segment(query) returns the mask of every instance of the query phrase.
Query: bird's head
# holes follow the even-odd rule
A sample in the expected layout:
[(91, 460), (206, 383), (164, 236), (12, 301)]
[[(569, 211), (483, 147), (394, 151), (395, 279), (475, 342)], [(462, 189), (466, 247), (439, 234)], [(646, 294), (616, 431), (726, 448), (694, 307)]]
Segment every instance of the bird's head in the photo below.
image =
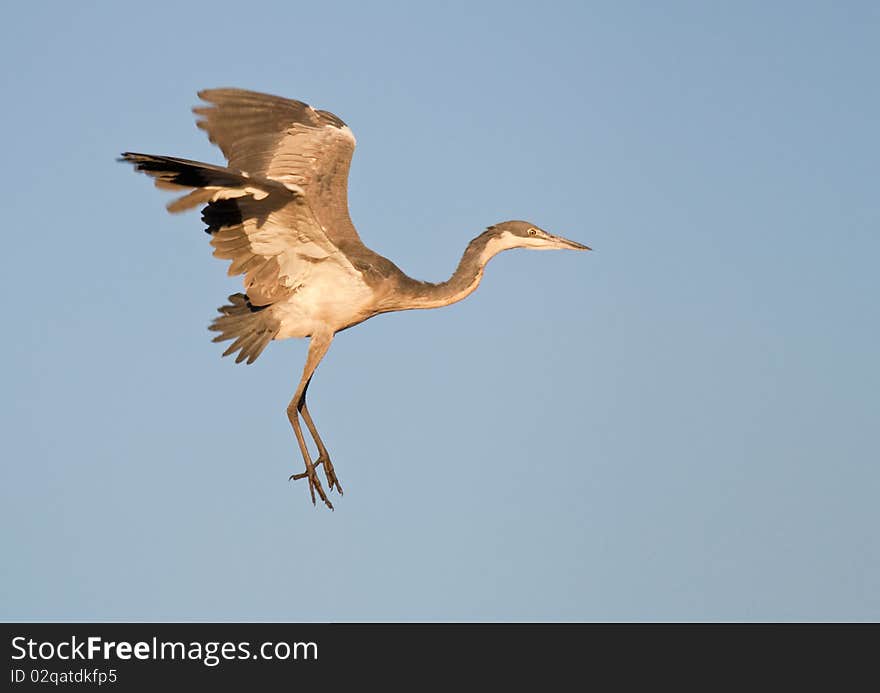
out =
[(529, 222), (518, 220), (502, 222), (488, 228), (486, 233), (491, 235), (490, 242), (496, 246), (495, 252), (512, 248), (526, 248), (536, 250), (567, 249), (574, 250), (592, 250), (588, 246), (559, 236), (554, 235)]

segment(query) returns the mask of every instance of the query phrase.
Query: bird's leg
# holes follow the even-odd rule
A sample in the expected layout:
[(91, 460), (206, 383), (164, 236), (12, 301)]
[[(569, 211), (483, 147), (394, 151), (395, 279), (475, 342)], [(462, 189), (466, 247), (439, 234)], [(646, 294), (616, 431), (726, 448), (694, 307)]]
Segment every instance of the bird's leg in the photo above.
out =
[(317, 447), (319, 455), (318, 460), (315, 461), (314, 466), (317, 467), (323, 463), (326, 477), (328, 482), (329, 490), (333, 491), (334, 485), (341, 496), (343, 494), (343, 490), (336, 475), (328, 452), (320, 436), (308, 410), (307, 401), (307, 392), (311, 379), (309, 379), (304, 389), (299, 408), (299, 412), (303, 417)]
[(311, 460), (305, 440), (303, 436), (299, 419), (299, 411), (302, 405), (309, 380), (323, 357), (326, 353), (332, 340), (332, 334), (325, 335), (313, 335), (310, 344), (305, 366), (301, 380), (291, 401), (287, 408), (287, 413), (299, 445), (306, 469), (304, 473), (292, 475), (290, 479), (308, 478), (311, 499), (314, 505), (316, 501), (315, 492), (330, 509), (333, 509), (332, 503), (328, 500), (315, 470), (315, 466)]

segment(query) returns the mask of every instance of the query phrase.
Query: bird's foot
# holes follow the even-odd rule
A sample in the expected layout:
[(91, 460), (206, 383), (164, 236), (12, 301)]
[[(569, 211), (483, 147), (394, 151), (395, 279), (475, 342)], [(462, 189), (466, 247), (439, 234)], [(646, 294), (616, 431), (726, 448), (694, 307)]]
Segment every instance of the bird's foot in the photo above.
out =
[(307, 461), (306, 464), (306, 471), (301, 473), (294, 474), (290, 476), (290, 480), (298, 480), (304, 478), (308, 479), (310, 493), (313, 505), (316, 505), (316, 493), (329, 509), (333, 510), (333, 505), (329, 500), (321, 484), (315, 468), (317, 465)]

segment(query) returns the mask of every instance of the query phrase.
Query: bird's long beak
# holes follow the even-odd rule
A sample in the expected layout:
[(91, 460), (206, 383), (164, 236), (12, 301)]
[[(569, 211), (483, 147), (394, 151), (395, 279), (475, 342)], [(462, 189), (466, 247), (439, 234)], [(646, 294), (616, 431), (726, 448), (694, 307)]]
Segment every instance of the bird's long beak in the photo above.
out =
[(556, 247), (560, 249), (567, 249), (587, 251), (593, 250), (590, 247), (572, 240), (557, 236), (551, 235), (551, 239)]

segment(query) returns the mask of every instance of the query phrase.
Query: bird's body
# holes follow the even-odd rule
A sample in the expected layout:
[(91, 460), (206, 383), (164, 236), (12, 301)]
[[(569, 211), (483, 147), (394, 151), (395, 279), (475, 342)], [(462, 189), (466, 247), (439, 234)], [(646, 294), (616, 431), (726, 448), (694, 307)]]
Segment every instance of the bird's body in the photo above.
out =
[(345, 269), (333, 265), (316, 269), (310, 281), (286, 300), (270, 308), (278, 315), (281, 325), (276, 339), (308, 337), (325, 328), (335, 333), (363, 321), (373, 314), (373, 293), (365, 278)]
[[(154, 178), (158, 187), (187, 193), (167, 206), (173, 213), (204, 205), (202, 212), (216, 257), (230, 261), (229, 275), (243, 274), (245, 293), (232, 295), (210, 328), (220, 333), (214, 341), (234, 340), (223, 356), (237, 352), (236, 361), (253, 362), (272, 339), (311, 338), (306, 365), (288, 412), (307, 470), (290, 478), (308, 478), (313, 503), (316, 494), (332, 508), (314, 469), (323, 463), (329, 487), (342, 491), (327, 452), (308, 411), (306, 394), (311, 377), (336, 333), (384, 312), (442, 307), (463, 299), (479, 286), (486, 263), (499, 252), (515, 247), (589, 249), (581, 244), (552, 235), (525, 221), (510, 221), (492, 226), (471, 241), (449, 281), (435, 284), (409, 278), (393, 262), (364, 246), (347, 213), (347, 176), (355, 141), (350, 129), (337, 116), (289, 99), (235, 89), (201, 91), (199, 95), (212, 106), (193, 109), (203, 118), (198, 123), (227, 156), (227, 168), (174, 157), (127, 153), (122, 158)], [(313, 463), (299, 424), (302, 416), (318, 448), (318, 458)]]

